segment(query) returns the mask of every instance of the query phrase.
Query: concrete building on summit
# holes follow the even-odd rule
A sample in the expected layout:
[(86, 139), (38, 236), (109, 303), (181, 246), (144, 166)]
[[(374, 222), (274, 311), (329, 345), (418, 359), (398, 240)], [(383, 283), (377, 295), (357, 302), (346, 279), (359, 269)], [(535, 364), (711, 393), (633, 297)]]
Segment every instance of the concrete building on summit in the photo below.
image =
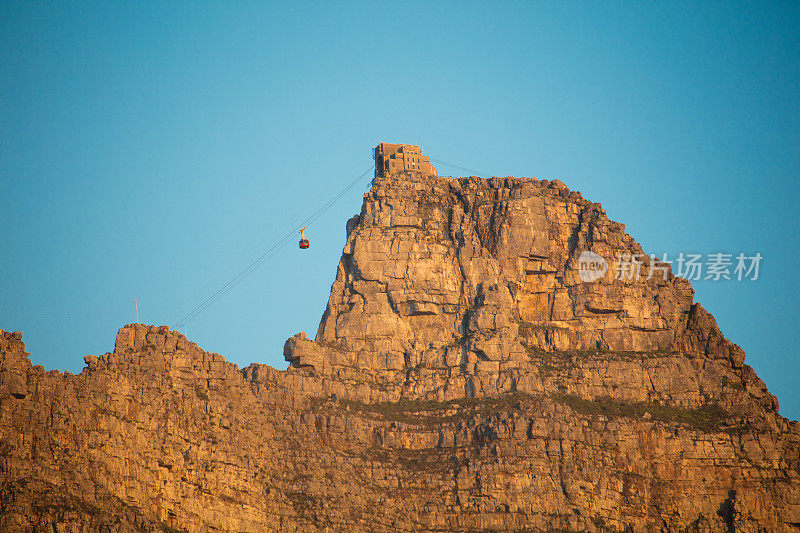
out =
[(407, 173), (417, 173), (434, 176), (438, 176), (438, 172), (431, 164), (429, 156), (423, 156), (420, 147), (415, 145), (383, 143), (383, 142), (374, 148), (375, 172), (375, 177)]

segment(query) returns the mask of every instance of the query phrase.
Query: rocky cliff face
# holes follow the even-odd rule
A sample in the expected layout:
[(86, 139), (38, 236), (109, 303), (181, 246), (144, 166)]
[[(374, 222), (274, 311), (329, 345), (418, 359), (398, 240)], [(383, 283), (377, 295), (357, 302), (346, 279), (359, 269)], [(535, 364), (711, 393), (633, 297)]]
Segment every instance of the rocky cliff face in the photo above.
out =
[[(0, 335), (0, 525), (2, 529), (240, 531), (283, 530), (445, 531), (800, 530), (800, 425), (778, 416), (777, 401), (744, 361), (744, 353), (721, 334), (712, 317), (694, 302), (690, 284), (644, 256), (640, 279), (618, 279), (615, 258), (644, 252), (603, 210), (557, 182), (509, 178), (459, 180), (411, 175), (376, 179), (359, 215), (348, 221), (346, 243), (326, 310), (314, 341), (302, 333), (289, 339), (283, 351), (291, 366), (284, 372), (256, 363), (242, 370), (163, 327), (129, 325), (120, 330), (113, 353), (86, 357), (87, 368), (77, 377), (32, 367), (18, 333)], [(587, 251), (610, 260), (607, 273), (587, 283), (579, 275), (580, 256)]]

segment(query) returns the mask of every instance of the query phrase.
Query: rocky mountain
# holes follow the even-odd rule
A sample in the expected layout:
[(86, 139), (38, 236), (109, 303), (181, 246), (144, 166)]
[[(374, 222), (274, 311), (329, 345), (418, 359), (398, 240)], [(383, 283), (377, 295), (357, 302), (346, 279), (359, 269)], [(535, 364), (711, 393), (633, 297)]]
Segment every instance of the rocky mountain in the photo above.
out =
[[(651, 257), (602, 208), (556, 181), (510, 178), (442, 178), (414, 171), (377, 176), (359, 214), (346, 223), (347, 238), (325, 312), (314, 340), (299, 332), (283, 348), (290, 367), (283, 371), (255, 363), (242, 370), (167, 328), (135, 324), (120, 329), (112, 353), (85, 357), (86, 367), (78, 376), (32, 366), (19, 332), (0, 334), (0, 530), (13, 531), (800, 531), (800, 424), (778, 415), (778, 402), (746, 363), (743, 351), (724, 337), (710, 314), (694, 301), (691, 284)], [(623, 275), (615, 259), (636, 256), (642, 263), (639, 277)], [(608, 260), (586, 282), (584, 257)]]

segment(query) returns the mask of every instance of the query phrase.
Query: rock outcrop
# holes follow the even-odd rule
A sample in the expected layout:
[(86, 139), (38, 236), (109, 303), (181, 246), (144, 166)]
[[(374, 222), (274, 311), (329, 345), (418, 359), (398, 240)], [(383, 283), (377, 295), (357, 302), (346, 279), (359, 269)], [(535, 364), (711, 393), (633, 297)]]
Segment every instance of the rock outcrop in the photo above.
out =
[[(411, 173), (376, 178), (359, 214), (347, 222), (347, 240), (316, 339), (298, 333), (284, 345), (287, 371), (257, 364), (241, 369), (163, 326), (128, 325), (119, 331), (113, 353), (85, 357), (87, 367), (77, 376), (32, 366), (18, 332), (0, 334), (0, 529), (76, 531), (285, 531), (429, 531), (800, 530), (800, 424), (780, 417), (776, 399), (744, 361), (744, 352), (721, 334), (713, 318), (694, 301), (691, 285), (651, 257), (596, 205), (557, 182), (510, 178), (449, 179)], [(607, 269), (588, 282), (580, 274), (581, 253), (608, 260)], [(639, 279), (618, 275), (616, 257), (636, 254), (643, 263)]]

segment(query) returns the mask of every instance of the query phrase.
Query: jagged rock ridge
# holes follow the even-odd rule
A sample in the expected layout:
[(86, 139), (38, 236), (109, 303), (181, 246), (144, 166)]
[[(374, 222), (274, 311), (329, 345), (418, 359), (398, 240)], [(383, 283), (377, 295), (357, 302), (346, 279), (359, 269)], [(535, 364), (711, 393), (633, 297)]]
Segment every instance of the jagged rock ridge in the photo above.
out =
[(359, 215), (347, 222), (347, 240), (316, 339), (297, 334), (283, 348), (291, 367), (283, 372), (258, 363), (241, 370), (164, 327), (129, 325), (120, 330), (113, 353), (86, 357), (87, 367), (78, 377), (31, 366), (19, 334), (3, 333), (0, 342), (1, 529), (42, 527), (126, 530), (248, 531), (271, 530), (459, 530), (795, 530), (800, 528), (800, 426), (779, 416), (777, 401), (744, 361), (744, 353), (720, 333), (712, 317), (694, 302), (690, 283), (673, 275), (648, 277), (649, 262), (640, 280), (618, 281), (612, 266), (601, 279), (587, 284), (578, 277), (577, 260), (584, 250), (608, 258), (644, 252), (603, 210), (557, 182), (513, 178), (449, 179), (411, 173), (376, 178)]

